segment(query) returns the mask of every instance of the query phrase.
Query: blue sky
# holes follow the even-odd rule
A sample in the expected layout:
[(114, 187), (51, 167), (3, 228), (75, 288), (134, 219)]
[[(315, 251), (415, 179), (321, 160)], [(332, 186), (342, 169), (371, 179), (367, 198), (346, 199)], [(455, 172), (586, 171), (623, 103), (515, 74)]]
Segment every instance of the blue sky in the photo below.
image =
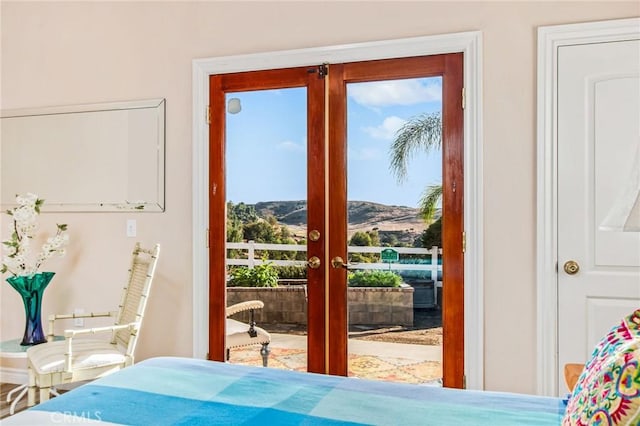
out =
[[(399, 185), (389, 170), (390, 158), (389, 149), (396, 131), (408, 119), (417, 115), (441, 110), (441, 78), (424, 78), (365, 83), (352, 83), (347, 86), (348, 199), (393, 205), (416, 206), (422, 192), (427, 185), (441, 183), (441, 152), (419, 153), (409, 163), (408, 179)], [(227, 180), (227, 199), (235, 203), (242, 202), (253, 204), (260, 201), (297, 200), (306, 199), (306, 92), (304, 88), (293, 88), (228, 94), (226, 99), (239, 98), (241, 103), (241, 111), (235, 114), (227, 113), (227, 150), (226, 154)]]

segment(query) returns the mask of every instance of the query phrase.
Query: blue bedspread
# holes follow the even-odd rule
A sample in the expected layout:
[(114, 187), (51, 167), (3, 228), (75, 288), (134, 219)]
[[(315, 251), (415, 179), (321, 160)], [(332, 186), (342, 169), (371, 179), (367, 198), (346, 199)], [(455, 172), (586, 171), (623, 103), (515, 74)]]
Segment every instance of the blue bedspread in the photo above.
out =
[(559, 425), (566, 405), (561, 399), (499, 392), (460, 390), (295, 372), (270, 368), (252, 367), (185, 358), (162, 357), (149, 359), (111, 375), (97, 380), (2, 421), (8, 425), (78, 423), (92, 419), (98, 424), (161, 425), (330, 425), (337, 424), (422, 425), (537, 425)]

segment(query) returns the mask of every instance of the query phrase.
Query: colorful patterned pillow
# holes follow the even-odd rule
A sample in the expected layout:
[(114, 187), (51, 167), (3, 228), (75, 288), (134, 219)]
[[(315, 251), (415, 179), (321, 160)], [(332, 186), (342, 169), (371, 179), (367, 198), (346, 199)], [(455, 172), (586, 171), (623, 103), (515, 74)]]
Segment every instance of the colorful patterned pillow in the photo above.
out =
[(578, 380), (570, 397), (562, 426), (603, 425), (640, 425), (640, 308), (613, 328), (597, 345)]

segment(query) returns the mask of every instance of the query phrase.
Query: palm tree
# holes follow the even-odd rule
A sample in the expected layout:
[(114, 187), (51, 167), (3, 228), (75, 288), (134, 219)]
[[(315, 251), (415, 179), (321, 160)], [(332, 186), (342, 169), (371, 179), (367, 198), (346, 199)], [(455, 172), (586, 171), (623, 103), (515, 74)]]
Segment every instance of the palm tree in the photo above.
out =
[(428, 186), (424, 191), (421, 197), (419, 202), (420, 210), (420, 215), (425, 222), (429, 223), (433, 222), (437, 203), (441, 199), (442, 195), (442, 184)]
[[(417, 116), (410, 119), (398, 130), (390, 148), (391, 161), (390, 168), (399, 184), (407, 178), (407, 163), (420, 150), (428, 151), (440, 149), (442, 144), (442, 121), (439, 113), (430, 113)], [(442, 184), (428, 186), (423, 193), (420, 200), (420, 215), (427, 222), (433, 222), (436, 206), (442, 195)]]

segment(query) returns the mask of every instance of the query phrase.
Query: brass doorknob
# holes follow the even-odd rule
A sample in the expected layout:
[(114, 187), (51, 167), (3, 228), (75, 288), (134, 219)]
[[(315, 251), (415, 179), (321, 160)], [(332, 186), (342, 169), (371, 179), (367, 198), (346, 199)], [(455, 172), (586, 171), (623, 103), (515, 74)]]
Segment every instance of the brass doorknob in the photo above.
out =
[(333, 268), (342, 268), (347, 269), (353, 265), (349, 263), (344, 262), (343, 258), (339, 256), (335, 256), (331, 261)]
[(320, 259), (316, 256), (312, 256), (314, 257), (309, 258), (307, 264), (309, 268), (315, 269), (319, 268), (319, 267), (321, 263)]
[(572, 260), (570, 260), (564, 263), (564, 270), (567, 274), (571, 275), (575, 275), (579, 270), (580, 269), (579, 265), (576, 261)]

